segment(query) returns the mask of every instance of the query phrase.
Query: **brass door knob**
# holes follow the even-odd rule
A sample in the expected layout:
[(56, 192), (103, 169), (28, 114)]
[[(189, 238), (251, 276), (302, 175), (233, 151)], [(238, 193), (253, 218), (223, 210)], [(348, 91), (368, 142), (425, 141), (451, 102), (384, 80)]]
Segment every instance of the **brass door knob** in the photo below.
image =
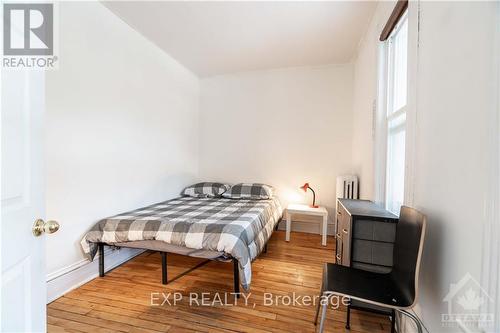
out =
[(50, 234), (54, 233), (59, 230), (60, 224), (56, 221), (50, 220), (46, 222), (45, 221), (41, 219), (37, 219), (34, 224), (32, 229), (33, 235), (37, 237), (44, 233), (44, 232)]

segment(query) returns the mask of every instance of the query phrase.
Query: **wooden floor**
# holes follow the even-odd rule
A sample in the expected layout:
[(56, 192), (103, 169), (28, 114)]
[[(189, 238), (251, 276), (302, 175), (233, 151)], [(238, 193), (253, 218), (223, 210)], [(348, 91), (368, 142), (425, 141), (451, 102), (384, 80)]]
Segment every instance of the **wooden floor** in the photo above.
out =
[[(160, 254), (153, 252), (146, 252), (108, 273), (102, 278), (97, 278), (65, 295), (48, 305), (48, 332), (242, 332), (315, 332), (314, 324), (315, 306), (289, 306), (283, 305), (265, 306), (264, 293), (271, 293), (275, 296), (298, 295), (318, 295), (323, 262), (333, 261), (333, 238), (329, 238), (327, 247), (320, 246), (320, 235), (293, 233), (290, 243), (284, 241), (284, 232), (274, 232), (266, 254), (262, 254), (252, 264), (253, 272), (251, 290), (247, 307), (241, 297), (236, 305), (231, 306), (235, 298), (229, 297), (226, 305), (220, 305), (214, 297), (215, 293), (233, 292), (232, 263), (211, 262), (165, 285), (161, 285), (161, 273)], [(325, 332), (365, 332), (374, 333), (391, 331), (389, 318), (352, 310), (351, 330), (345, 330), (345, 308), (337, 310), (328, 310)], [(169, 281), (204, 260), (170, 254), (168, 258)], [(181, 292), (185, 297), (175, 305), (151, 305), (153, 293), (153, 304), (162, 302), (162, 292), (173, 303), (174, 292)], [(189, 306), (189, 293), (198, 293), (200, 301), (200, 306)], [(201, 295), (204, 291), (210, 293), (207, 299), (216, 306), (201, 306)]]

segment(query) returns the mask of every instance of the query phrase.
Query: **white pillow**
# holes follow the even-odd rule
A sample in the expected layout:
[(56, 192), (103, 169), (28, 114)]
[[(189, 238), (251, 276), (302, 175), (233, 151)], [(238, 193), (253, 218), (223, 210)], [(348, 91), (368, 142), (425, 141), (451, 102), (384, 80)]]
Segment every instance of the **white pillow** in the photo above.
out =
[(232, 186), (228, 191), (224, 192), (222, 196), (226, 198), (237, 199), (253, 199), (258, 200), (271, 199), (274, 195), (274, 187), (265, 184), (255, 183), (240, 183)]
[(208, 198), (219, 197), (231, 187), (231, 185), (222, 183), (212, 182), (202, 182), (200, 183), (194, 184), (187, 187), (182, 191), (181, 195), (186, 196), (201, 198)]

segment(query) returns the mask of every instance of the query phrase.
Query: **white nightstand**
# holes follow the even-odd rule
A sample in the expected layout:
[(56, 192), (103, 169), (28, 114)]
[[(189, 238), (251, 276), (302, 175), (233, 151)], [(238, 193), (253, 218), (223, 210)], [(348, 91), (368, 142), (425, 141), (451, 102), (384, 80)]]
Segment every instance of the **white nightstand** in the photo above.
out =
[(322, 216), (322, 245), (326, 247), (327, 235), (327, 231), (328, 211), (323, 207), (313, 208), (307, 205), (299, 204), (289, 204), (287, 208), (286, 227), (286, 241), (290, 241), (291, 223), (291, 216), (294, 214), (308, 215), (315, 216)]

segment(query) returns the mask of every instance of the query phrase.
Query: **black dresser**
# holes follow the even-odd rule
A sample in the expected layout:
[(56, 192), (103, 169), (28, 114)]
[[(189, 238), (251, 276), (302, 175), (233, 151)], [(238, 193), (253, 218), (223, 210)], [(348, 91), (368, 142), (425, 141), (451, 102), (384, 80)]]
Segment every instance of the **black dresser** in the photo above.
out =
[(395, 239), (396, 227), (398, 220), (397, 216), (370, 201), (364, 200), (339, 199), (337, 203), (336, 244), (335, 260), (337, 264), (382, 273), (388, 272), (392, 269), (393, 253), (393, 248)]
[[(364, 200), (341, 199), (337, 200), (336, 243), (335, 261), (337, 264), (375, 272), (384, 273), (390, 272), (393, 264), (393, 250), (398, 216), (395, 215), (370, 201)], [(351, 299), (350, 308), (394, 317), (394, 312), (390, 310)]]

